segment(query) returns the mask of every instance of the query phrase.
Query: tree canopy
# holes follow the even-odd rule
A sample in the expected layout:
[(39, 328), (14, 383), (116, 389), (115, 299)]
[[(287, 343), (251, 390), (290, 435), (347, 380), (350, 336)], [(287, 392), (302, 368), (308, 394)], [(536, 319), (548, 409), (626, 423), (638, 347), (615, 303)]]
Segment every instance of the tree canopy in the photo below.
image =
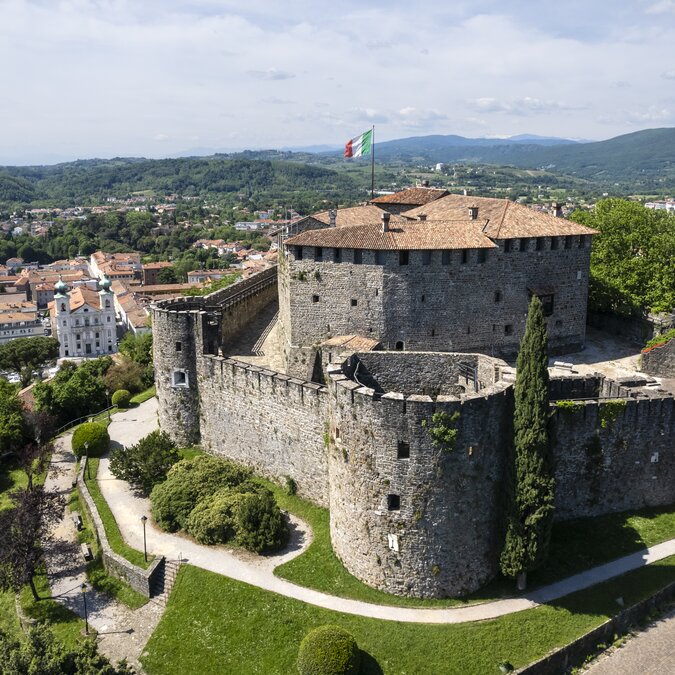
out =
[(0, 369), (20, 374), (22, 386), (27, 386), (33, 378), (33, 371), (40, 369), (57, 358), (59, 354), (59, 342), (55, 338), (47, 337), (25, 337), (14, 339), (0, 346)]
[(610, 312), (626, 315), (638, 315), (648, 311), (671, 311), (675, 306), (675, 215), (647, 208), (637, 203), (618, 199), (606, 199), (598, 202), (592, 212), (578, 211), (572, 215), (572, 220), (601, 231), (594, 239), (591, 257), (591, 271), (589, 291), (589, 307), (595, 311)]
[(26, 439), (27, 430), (23, 413), (23, 406), (21, 401), (18, 396), (17, 388), (13, 385), (3, 378), (0, 378), (0, 455), (14, 450), (20, 446)]

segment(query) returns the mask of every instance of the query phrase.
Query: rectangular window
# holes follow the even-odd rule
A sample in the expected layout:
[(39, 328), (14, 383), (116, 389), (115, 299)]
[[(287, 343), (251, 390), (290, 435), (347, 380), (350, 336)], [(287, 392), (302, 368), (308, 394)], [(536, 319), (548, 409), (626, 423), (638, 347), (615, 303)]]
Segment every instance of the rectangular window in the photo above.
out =
[(507, 335), (512, 335), (513, 331), (513, 326), (510, 324), (508, 324), (504, 326), (504, 334)]
[(542, 237), (537, 237), (535, 241), (536, 241), (536, 251), (540, 251), (544, 250), (544, 238)]
[(318, 303), (320, 299), (319, 295), (313, 295), (312, 298), (312, 302), (314, 303)]
[(362, 264), (363, 257), (362, 254), (362, 250), (360, 249), (354, 249), (354, 254), (353, 258), (354, 260), (354, 264)]
[(482, 248), (477, 250), (477, 262), (481, 264), (486, 262), (487, 254), (487, 250)]
[(521, 252), (525, 252), (528, 250), (529, 244), (529, 239), (525, 237), (520, 239), (520, 243), (519, 248)]
[(183, 386), (184, 387), (188, 387), (188, 383), (187, 372), (180, 370), (174, 370), (172, 373), (172, 386), (177, 387)]
[(539, 296), (542, 306), (544, 316), (551, 316), (554, 311), (554, 295), (550, 294), (551, 295), (545, 295)]
[(390, 494), (387, 497), (387, 506), (389, 511), (400, 510), (400, 495)]
[(318, 261), (322, 261), (323, 259), (323, 251), (322, 247), (315, 247), (315, 260)]
[(342, 261), (342, 250), (338, 248), (334, 248), (333, 256), (334, 262), (339, 263)]
[(422, 265), (427, 266), (431, 264), (431, 251), (425, 250), (426, 251), (422, 251)]
[(585, 244), (586, 236), (581, 235), (579, 236), (578, 247), (579, 249), (585, 248)]
[(377, 250), (375, 253), (375, 261), (377, 265), (384, 265), (386, 261), (386, 255), (385, 251)]
[(303, 247), (301, 246), (296, 246), (295, 249), (295, 256), (296, 260), (302, 260), (303, 258)]
[(409, 251), (405, 250), (401, 250), (400, 252), (399, 250), (399, 265), (403, 266), (404, 265), (408, 265), (409, 263)]
[(177, 352), (181, 352), (182, 350), (182, 342), (178, 341), (176, 341), (175, 344), (175, 351)]
[(95, 338), (98, 339), (99, 339), (99, 334), (97, 331), (95, 334)]
[(551, 237), (551, 250), (558, 250), (559, 246), (559, 241), (558, 237)]
[(508, 239), (507, 239), (505, 240), (504, 241), (504, 253), (508, 253), (512, 251), (512, 240)]
[(350, 301), (351, 306), (354, 307), (358, 305), (358, 300), (353, 298)]
[(397, 459), (410, 459), (410, 445), (408, 442), (400, 441), (399, 440), (397, 450)]
[(451, 251), (447, 250), (443, 250), (442, 253), (442, 265), (449, 265), (451, 262)]
[(462, 249), (461, 254), (461, 263), (465, 265), (468, 261), (468, 250), (466, 249)]
[(565, 239), (565, 249), (571, 249), (573, 245), (573, 241), (574, 237), (572, 236), (566, 236)]

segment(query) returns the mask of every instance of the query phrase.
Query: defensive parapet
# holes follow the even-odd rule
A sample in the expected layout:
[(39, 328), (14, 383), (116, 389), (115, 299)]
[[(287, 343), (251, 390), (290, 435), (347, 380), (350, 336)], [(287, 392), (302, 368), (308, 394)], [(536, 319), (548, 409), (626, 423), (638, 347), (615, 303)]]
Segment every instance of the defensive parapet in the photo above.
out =
[[(444, 597), (461, 595), (477, 589), (496, 574), (503, 530), (503, 480), (512, 408), (512, 386), (498, 379), (504, 362), (479, 355), (416, 353), (401, 354), (372, 352), (356, 355), (343, 364), (329, 367), (330, 439), (328, 457), (330, 497), (331, 536), (334, 550), (350, 572), (365, 583), (389, 592), (420, 597)], [(401, 383), (401, 391), (385, 390), (382, 384), (394, 385)], [(426, 366), (421, 374), (416, 367), (422, 363)]]

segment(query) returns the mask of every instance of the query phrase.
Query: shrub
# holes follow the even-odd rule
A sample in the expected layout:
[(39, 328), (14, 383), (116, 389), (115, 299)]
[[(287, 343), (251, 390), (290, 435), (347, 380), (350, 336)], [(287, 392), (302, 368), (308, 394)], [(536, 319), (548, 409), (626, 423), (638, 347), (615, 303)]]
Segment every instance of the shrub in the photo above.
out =
[(109, 446), (110, 440), (106, 427), (100, 424), (92, 422), (88, 422), (80, 425), (76, 430), (72, 438), (72, 449), (77, 457), (82, 457), (85, 453), (85, 443), (88, 443), (88, 453), (89, 457), (98, 457), (108, 450)]
[(201, 499), (211, 496), (221, 489), (238, 485), (249, 479), (252, 474), (250, 470), (219, 458), (208, 455), (199, 455), (193, 458), (180, 461), (169, 470), (166, 480), (153, 488), (150, 496), (153, 516), (161, 528), (170, 531), (187, 528), (189, 515)]
[(134, 445), (127, 448), (118, 448), (111, 453), (110, 470), (116, 478), (124, 480), (147, 496), (152, 490), (155, 485), (165, 481), (169, 471), (180, 459), (180, 455), (175, 445), (167, 435), (159, 430), (155, 430)]
[(120, 389), (115, 391), (111, 398), (112, 405), (117, 406), (123, 408), (128, 408), (129, 406), (131, 395), (129, 391), (124, 389)]
[(133, 393), (137, 393), (143, 390), (143, 378), (145, 367), (126, 357), (122, 357), (118, 363), (116, 363), (107, 371), (103, 380), (108, 391), (116, 391), (120, 389), (125, 389)]
[(297, 664), (300, 675), (355, 675), (359, 672), (361, 653), (353, 636), (348, 632), (336, 625), (325, 625), (312, 630), (302, 640), (299, 650)]
[(228, 488), (214, 494), (211, 498), (200, 501), (190, 514), (186, 530), (201, 543), (210, 544), (225, 543), (233, 539), (236, 533), (235, 520), (235, 512), (237, 508), (237, 502), (243, 498), (242, 494), (234, 492)]
[(288, 541), (288, 529), (283, 514), (276, 503), (273, 495), (266, 487), (254, 492), (246, 492), (240, 495), (241, 499), (237, 500), (235, 511), (235, 526), (236, 532), (235, 543), (248, 550), (259, 553), (281, 549)]

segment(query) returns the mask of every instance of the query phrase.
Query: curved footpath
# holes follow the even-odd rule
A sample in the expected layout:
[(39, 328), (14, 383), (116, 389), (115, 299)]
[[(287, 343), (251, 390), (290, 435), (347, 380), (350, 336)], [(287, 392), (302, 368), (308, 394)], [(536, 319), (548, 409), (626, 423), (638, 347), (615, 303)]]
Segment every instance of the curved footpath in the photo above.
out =
[[(191, 564), (276, 593), (331, 610), (378, 619), (422, 623), (449, 624), (489, 619), (525, 610), (587, 588), (648, 564), (675, 554), (675, 539), (650, 547), (547, 586), (535, 590), (520, 597), (454, 608), (409, 608), (378, 605), (329, 595), (294, 584), (274, 576), (273, 568), (300, 554), (309, 544), (311, 537), (306, 525), (297, 519), (292, 519), (293, 531), (290, 548), (280, 555), (262, 557), (221, 547), (211, 547), (198, 544), (182, 536), (161, 531), (149, 519), (147, 523), (147, 552), (164, 555), (169, 559), (181, 559)], [(140, 518), (150, 512), (149, 500), (136, 496), (125, 482), (114, 479), (109, 470), (108, 460), (104, 458), (100, 464), (98, 477), (102, 492), (106, 499), (128, 544), (138, 550), (143, 550), (143, 531)], [(123, 445), (130, 445), (157, 428), (157, 401), (153, 398), (134, 409), (115, 415), (109, 429), (111, 441)]]

